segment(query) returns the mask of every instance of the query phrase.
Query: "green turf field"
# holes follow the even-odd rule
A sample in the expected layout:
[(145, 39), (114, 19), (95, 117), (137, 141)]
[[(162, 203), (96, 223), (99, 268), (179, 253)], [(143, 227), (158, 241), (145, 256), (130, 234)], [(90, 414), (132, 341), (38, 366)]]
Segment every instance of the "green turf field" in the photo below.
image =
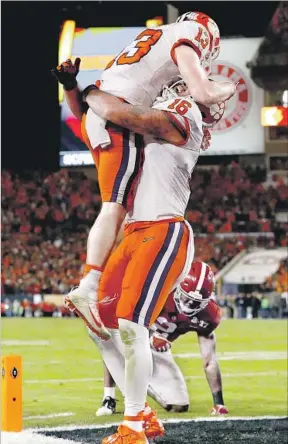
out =
[[(24, 370), (24, 407), (25, 427), (50, 426), (69, 424), (91, 424), (99, 422), (103, 423), (103, 418), (95, 418), (95, 412), (102, 398), (102, 366), (99, 353), (94, 344), (88, 337), (83, 322), (78, 319), (28, 319), (16, 318), (8, 319), (2, 318), (2, 355), (14, 354), (23, 356)], [(229, 409), (231, 416), (287, 415), (287, 320), (226, 320), (217, 330), (218, 351), (223, 378), (225, 402)], [(206, 417), (212, 405), (210, 391), (204, 375), (200, 358), (180, 357), (177, 361), (185, 376), (193, 378), (187, 379), (190, 395), (190, 411), (177, 416), (181, 418)], [(196, 334), (191, 333), (179, 339), (173, 346), (173, 352), (178, 355), (199, 352)], [(52, 418), (41, 418), (41, 416), (70, 412), (72, 416)], [(169, 414), (157, 407), (161, 418), (175, 417), (175, 413)], [(112, 416), (111, 421), (115, 422), (121, 419), (121, 414)], [(123, 405), (122, 400), (117, 405), (117, 411), (122, 412)], [(28, 418), (40, 415), (40, 418)], [(152, 400), (151, 405), (157, 405)]]

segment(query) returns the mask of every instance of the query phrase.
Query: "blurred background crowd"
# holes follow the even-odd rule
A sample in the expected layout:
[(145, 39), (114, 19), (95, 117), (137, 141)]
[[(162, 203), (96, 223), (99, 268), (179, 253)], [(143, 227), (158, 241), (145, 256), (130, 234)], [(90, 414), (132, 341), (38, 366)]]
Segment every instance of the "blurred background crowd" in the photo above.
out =
[[(38, 311), (43, 295), (56, 294), (66, 294), (71, 287), (78, 284), (85, 261), (87, 234), (100, 209), (100, 199), (97, 181), (87, 178), (83, 172), (63, 170), (53, 173), (25, 172), (18, 174), (6, 170), (2, 172), (2, 294), (7, 295), (2, 304), (2, 312), (7, 314), (16, 313), (23, 315)], [(210, 264), (216, 273), (241, 251), (256, 247), (275, 248), (275, 246), (287, 246), (286, 234), (288, 227), (287, 218), (283, 217), (288, 209), (288, 186), (282, 176), (272, 175), (268, 178), (265, 166), (241, 165), (234, 161), (227, 165), (196, 168), (191, 184), (193, 196), (189, 203), (186, 216), (193, 228), (195, 236), (195, 258), (200, 259)], [(247, 317), (251, 311), (253, 316), (285, 316), (285, 309), (282, 302), (277, 302), (277, 296), (288, 290), (287, 268), (284, 261), (275, 275), (271, 279), (251, 293), (230, 294), (218, 299), (229, 317)], [(58, 313), (56, 306), (52, 309), (49, 304), (44, 305), (44, 311), (50, 313)], [(69, 315), (62, 306), (60, 313)]]

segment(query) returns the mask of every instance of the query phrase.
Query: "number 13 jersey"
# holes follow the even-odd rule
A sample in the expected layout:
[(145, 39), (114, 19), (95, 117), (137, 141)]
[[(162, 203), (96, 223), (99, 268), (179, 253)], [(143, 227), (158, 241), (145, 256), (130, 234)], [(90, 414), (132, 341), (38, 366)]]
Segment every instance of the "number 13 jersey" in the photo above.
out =
[(203, 65), (209, 55), (210, 37), (208, 32), (204, 26), (198, 23), (190, 21), (187, 21), (145, 30), (119, 54), (109, 63), (102, 75), (100, 89), (121, 98), (134, 105), (142, 105), (151, 106), (164, 85), (168, 83), (173, 77), (180, 74), (175, 56), (175, 49), (179, 46), (184, 44), (193, 48)]

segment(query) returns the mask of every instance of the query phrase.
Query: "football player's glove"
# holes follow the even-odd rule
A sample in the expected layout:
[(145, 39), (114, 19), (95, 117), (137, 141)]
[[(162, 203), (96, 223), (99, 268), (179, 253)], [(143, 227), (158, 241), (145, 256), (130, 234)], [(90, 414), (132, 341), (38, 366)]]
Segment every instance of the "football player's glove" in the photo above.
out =
[(211, 136), (210, 131), (206, 128), (204, 128), (203, 131), (203, 137), (201, 145), (201, 150), (206, 151), (210, 146), (211, 140)]
[(213, 416), (219, 416), (229, 414), (229, 412), (226, 406), (222, 405), (213, 405), (215, 406), (211, 409), (210, 414)]
[(157, 333), (154, 333), (152, 337), (151, 335), (150, 342), (151, 346), (155, 351), (160, 352), (164, 352), (168, 351), (171, 347), (171, 343), (164, 337)]
[(69, 91), (75, 88), (77, 84), (77, 82), (76, 78), (79, 72), (81, 60), (80, 58), (76, 58), (74, 63), (74, 65), (70, 59), (68, 59), (60, 65), (58, 65), (55, 70), (55, 68), (51, 70), (51, 72), (63, 86), (66, 91)]

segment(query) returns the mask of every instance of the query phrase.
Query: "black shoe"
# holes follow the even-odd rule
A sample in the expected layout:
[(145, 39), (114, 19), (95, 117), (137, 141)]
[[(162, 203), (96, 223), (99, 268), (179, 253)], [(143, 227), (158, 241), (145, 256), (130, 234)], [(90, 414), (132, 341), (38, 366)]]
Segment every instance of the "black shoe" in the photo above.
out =
[(102, 403), (102, 406), (97, 410), (96, 415), (97, 416), (109, 416), (115, 413), (116, 409), (116, 401), (115, 399), (110, 397), (111, 396), (106, 396), (108, 397), (105, 397)]

